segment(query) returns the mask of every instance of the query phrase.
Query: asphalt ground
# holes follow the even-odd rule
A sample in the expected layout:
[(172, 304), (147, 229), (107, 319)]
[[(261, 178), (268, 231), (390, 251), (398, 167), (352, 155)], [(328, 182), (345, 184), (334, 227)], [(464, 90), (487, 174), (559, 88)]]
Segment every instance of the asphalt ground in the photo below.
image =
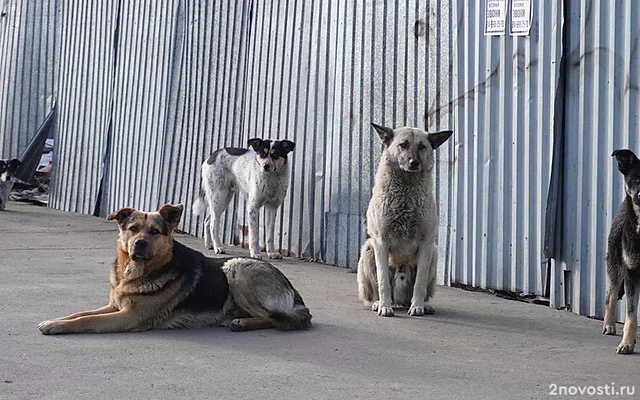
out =
[[(614, 354), (620, 338), (601, 335), (601, 322), (548, 307), (503, 299), (487, 294), (440, 286), (432, 302), (437, 312), (431, 316), (409, 317), (400, 311), (392, 318), (381, 318), (358, 302), (356, 275), (340, 268), (288, 258), (274, 262), (293, 282), (313, 314), (312, 330), (289, 332), (270, 330), (235, 333), (223, 328), (127, 333), (44, 336), (36, 328), (40, 321), (107, 304), (108, 300), (108, 271), (115, 254), (116, 225), (103, 219), (13, 202), (0, 215), (0, 312), (0, 399), (13, 399), (327, 399), (544, 398), (563, 393), (607, 394), (635, 384), (634, 397), (640, 397), (640, 356)], [(177, 234), (177, 240), (203, 251), (202, 239)], [(230, 248), (231, 255), (249, 255), (244, 249)]]

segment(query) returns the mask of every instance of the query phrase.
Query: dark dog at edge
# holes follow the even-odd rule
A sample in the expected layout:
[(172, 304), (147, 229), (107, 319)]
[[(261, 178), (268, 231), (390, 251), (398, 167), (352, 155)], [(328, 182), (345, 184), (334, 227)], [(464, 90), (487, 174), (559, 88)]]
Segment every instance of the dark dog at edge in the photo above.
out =
[(108, 305), (98, 309), (76, 313), (62, 318), (41, 322), (38, 327), (43, 334), (60, 334), (65, 333), (143, 331), (153, 329), (196, 328), (215, 326), (226, 326), (235, 331), (270, 328), (285, 330), (309, 328), (312, 317), (299, 294), (282, 272), (266, 261), (240, 258), (210, 258), (175, 241), (172, 235), (182, 216), (183, 206), (166, 204), (156, 212), (142, 212), (128, 207), (108, 215), (107, 220), (116, 220), (119, 227), (116, 259), (111, 269), (110, 280), (111, 287)]
[(640, 161), (630, 149), (616, 150), (612, 153), (618, 163), (618, 169), (624, 176), (626, 195), (615, 216), (611, 226), (608, 240), (607, 263), (607, 289), (603, 327), (603, 334), (616, 335), (616, 327), (615, 318), (617, 301), (626, 293), (627, 297), (626, 306), (626, 315), (622, 340), (616, 349), (616, 353), (621, 354), (634, 353), (638, 321), (637, 316), (637, 310), (640, 291)]

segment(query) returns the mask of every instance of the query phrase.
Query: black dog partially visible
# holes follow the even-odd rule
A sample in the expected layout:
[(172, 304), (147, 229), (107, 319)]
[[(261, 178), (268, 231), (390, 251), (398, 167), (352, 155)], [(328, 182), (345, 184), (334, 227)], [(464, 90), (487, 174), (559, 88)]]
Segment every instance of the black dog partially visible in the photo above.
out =
[(9, 161), (0, 160), (0, 210), (4, 210), (6, 206), (13, 183), (13, 177), (16, 171), (20, 164), (20, 162), (17, 158)]
[(630, 149), (616, 150), (612, 153), (618, 163), (618, 168), (624, 176), (626, 197), (620, 206), (611, 226), (608, 240), (607, 263), (607, 289), (603, 330), (603, 334), (616, 335), (615, 317), (617, 300), (626, 293), (627, 297), (626, 316), (623, 337), (616, 350), (617, 354), (629, 354), (634, 352), (636, 342), (638, 303), (640, 292), (640, 161)]

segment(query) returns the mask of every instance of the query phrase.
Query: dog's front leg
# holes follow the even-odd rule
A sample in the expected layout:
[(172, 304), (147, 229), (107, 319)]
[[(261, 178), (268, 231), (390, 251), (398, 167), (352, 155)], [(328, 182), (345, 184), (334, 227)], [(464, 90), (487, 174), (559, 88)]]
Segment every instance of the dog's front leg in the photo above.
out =
[(41, 322), (38, 326), (39, 331), (45, 335), (71, 333), (96, 333), (119, 332), (142, 330), (137, 319), (130, 311), (124, 310), (120, 311), (104, 314), (82, 316), (74, 319), (66, 320), (51, 320)]
[(92, 315), (105, 314), (114, 312), (118, 311), (117, 308), (110, 304), (108, 305), (97, 309), (84, 311), (75, 313), (64, 317), (54, 319), (58, 321), (65, 320), (69, 320), (84, 316)]
[(281, 259), (282, 255), (275, 250), (274, 240), (276, 215), (277, 211), (277, 207), (265, 206), (266, 232), (266, 250), (269, 258), (274, 259)]
[(620, 287), (623, 283), (623, 279), (621, 279), (618, 273), (617, 265), (609, 266), (610, 260), (607, 260), (608, 267), (607, 268), (607, 290), (605, 300), (605, 311), (603, 323), (602, 333), (608, 335), (616, 335), (616, 324), (615, 320), (616, 308), (618, 298), (618, 294)]
[(260, 251), (259, 246), (259, 206), (253, 201), (249, 201), (249, 233), (250, 251), (250, 255), (252, 258), (261, 259)]
[(426, 314), (433, 314), (433, 307), (425, 303), (427, 284), (430, 275), (429, 270), (432, 266), (432, 258), (435, 253), (433, 250), (434, 246), (428, 240), (419, 245), (417, 257), (417, 270), (410, 307), (407, 313), (412, 316), (420, 316)]
[(621, 354), (629, 354), (634, 352), (636, 341), (637, 326), (638, 324), (637, 316), (638, 310), (637, 310), (640, 292), (640, 284), (635, 283), (631, 277), (627, 277), (624, 282), (625, 286), (625, 292), (627, 299), (626, 315), (622, 340), (616, 349), (616, 353)]
[(374, 243), (374, 253), (375, 259), (379, 298), (378, 302), (373, 303), (372, 308), (374, 311), (378, 310), (378, 315), (387, 317), (394, 316), (394, 312), (392, 307), (391, 292), (389, 276), (389, 248), (385, 244), (375, 240)]

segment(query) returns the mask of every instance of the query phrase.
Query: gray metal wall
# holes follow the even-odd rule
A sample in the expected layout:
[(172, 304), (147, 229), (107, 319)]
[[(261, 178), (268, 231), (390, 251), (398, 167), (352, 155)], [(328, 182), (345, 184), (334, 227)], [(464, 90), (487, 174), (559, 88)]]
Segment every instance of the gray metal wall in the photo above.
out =
[(567, 79), (565, 128), (564, 208), (562, 253), (555, 265), (553, 303), (558, 306), (567, 306), (577, 313), (592, 316), (602, 316), (606, 283), (605, 272), (606, 239), (611, 221), (624, 195), (623, 179), (611, 154), (614, 149), (629, 148), (638, 153), (640, 148), (640, 50), (638, 45), (640, 36), (640, 4), (636, 2), (589, 2), (569, 1), (567, 57)]
[[(94, 3), (89, 12), (86, 3), (78, 0), (63, 8), (61, 20), (61, 83), (58, 161), (52, 204), (61, 209), (102, 215), (126, 205), (152, 210), (165, 202), (183, 202), (188, 206), (181, 228), (190, 233), (201, 234), (201, 219), (191, 215), (190, 206), (200, 186), (200, 165), (210, 152), (223, 146), (245, 146), (250, 137), (289, 138), (297, 143), (291, 161), (292, 176), (289, 192), (278, 218), (276, 245), (293, 256), (324, 260), (331, 264), (354, 266), (364, 237), (363, 216), (370, 194), (373, 173), (382, 147), (369, 122), (393, 126), (414, 125), (435, 130), (451, 127), (450, 109), (439, 107), (450, 96), (450, 60), (449, 10), (436, 2), (374, 2), (286, 1), (204, 2), (182, 1), (160, 3), (129, 1)], [(438, 194), (443, 199), (440, 242), (446, 243), (450, 236), (452, 191), (448, 178), (452, 168), (452, 143), (439, 149)], [(226, 243), (247, 243), (244, 200), (236, 198), (226, 215), (224, 237)]]
[(529, 293), (543, 294), (548, 262), (541, 251), (545, 228), (544, 223), (551, 169), (555, 101), (558, 90), (559, 65), (562, 49), (562, 8), (554, 3), (534, 1), (533, 22), (529, 36), (509, 36), (508, 27), (505, 36), (484, 36), (484, 2), (457, 1), (453, 14), (455, 19), (454, 94), (451, 105), (455, 108), (455, 130), (458, 134), (455, 174), (449, 179), (455, 184), (456, 207), (454, 213), (455, 228), (450, 281), (478, 287)]
[(59, 45), (57, 30), (57, 16), (60, 8), (55, 1), (31, 1), (5, 0), (0, 2), (0, 158), (16, 158), (21, 156), (33, 138), (37, 130), (54, 105), (59, 73), (56, 56)]

